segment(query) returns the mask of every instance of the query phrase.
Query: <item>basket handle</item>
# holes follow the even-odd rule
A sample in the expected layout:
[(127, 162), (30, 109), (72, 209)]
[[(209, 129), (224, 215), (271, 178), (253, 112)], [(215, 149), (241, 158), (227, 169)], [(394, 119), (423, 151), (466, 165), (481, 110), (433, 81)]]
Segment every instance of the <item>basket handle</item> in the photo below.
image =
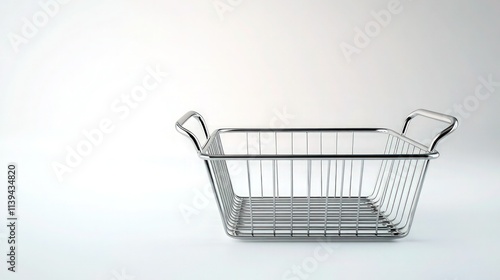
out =
[(410, 114), (406, 119), (402, 132), (403, 135), (405, 135), (408, 129), (409, 124), (412, 119), (418, 116), (422, 116), (443, 122), (451, 124), (435, 136), (429, 145), (429, 151), (433, 151), (438, 142), (443, 138), (455, 130), (458, 126), (458, 121), (455, 117), (423, 109), (418, 109)]
[(198, 113), (194, 111), (189, 111), (180, 118), (176, 123), (176, 129), (181, 133), (187, 136), (192, 140), (195, 145), (197, 150), (201, 151), (202, 146), (201, 146), (199, 141), (195, 134), (191, 131), (187, 129), (183, 126), (186, 121), (193, 117), (195, 117), (199, 122), (200, 123), (202, 128), (205, 135), (205, 141), (209, 139), (209, 135), (206, 123), (202, 116)]

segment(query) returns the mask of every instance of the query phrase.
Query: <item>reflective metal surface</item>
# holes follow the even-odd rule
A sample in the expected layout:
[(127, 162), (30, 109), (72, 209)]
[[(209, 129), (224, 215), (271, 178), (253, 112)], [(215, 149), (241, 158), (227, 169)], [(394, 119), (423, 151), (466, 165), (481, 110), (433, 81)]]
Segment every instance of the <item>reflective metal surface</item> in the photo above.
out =
[[(226, 233), (231, 237), (253, 240), (384, 240), (404, 237), (409, 233), (429, 162), (440, 155), (434, 149), (439, 141), (457, 128), (459, 122), (453, 117), (425, 110), (417, 110), (407, 117), (401, 134), (389, 129), (375, 128), (339, 128), (227, 129), (220, 129), (209, 135), (205, 121), (200, 114), (192, 111), (184, 115), (176, 124), (177, 129), (191, 139), (206, 166)], [(428, 147), (406, 136), (410, 122), (416, 117), (424, 117), (451, 124), (435, 136)], [(200, 141), (193, 132), (185, 128), (184, 123), (191, 118), (197, 119), (202, 128), (204, 140)]]

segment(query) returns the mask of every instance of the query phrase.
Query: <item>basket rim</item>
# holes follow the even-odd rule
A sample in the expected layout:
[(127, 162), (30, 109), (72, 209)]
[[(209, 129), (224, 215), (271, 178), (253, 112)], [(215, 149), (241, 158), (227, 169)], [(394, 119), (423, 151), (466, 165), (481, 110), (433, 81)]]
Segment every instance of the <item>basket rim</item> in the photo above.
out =
[[(435, 150), (429, 152), (429, 148), (414, 140), (391, 129), (385, 128), (221, 128), (214, 131), (206, 142), (202, 147), (199, 153), (199, 157), (205, 160), (226, 160), (230, 159), (235, 160), (300, 160), (323, 159), (348, 160), (374, 160), (389, 159), (398, 160), (414, 159), (418, 160), (429, 159), (434, 159), (439, 157), (439, 152)], [(387, 134), (395, 137), (405, 142), (413, 145), (421, 149), (425, 153), (413, 154), (382, 154), (378, 153), (370, 154), (276, 154), (226, 154), (222, 155), (209, 153), (208, 149), (213, 143), (217, 137), (223, 133), (231, 133), (234, 132), (322, 132), (337, 132), (382, 133)]]

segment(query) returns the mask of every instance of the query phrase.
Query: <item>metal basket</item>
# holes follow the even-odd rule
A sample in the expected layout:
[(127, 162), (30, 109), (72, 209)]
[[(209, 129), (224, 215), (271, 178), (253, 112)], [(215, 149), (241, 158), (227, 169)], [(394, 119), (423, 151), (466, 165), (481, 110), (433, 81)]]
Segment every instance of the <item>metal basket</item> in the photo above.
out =
[[(226, 233), (231, 237), (255, 240), (309, 240), (314, 239), (339, 240), (381, 240), (405, 237), (410, 230), (424, 179), (430, 159), (437, 158), (439, 154), (434, 148), (439, 141), (458, 127), (458, 121), (454, 117), (425, 110), (418, 110), (408, 115), (401, 134), (386, 128), (292, 128), (270, 129), (218, 129), (210, 135), (202, 115), (192, 111), (185, 114), (175, 125), (178, 130), (192, 139), (200, 156), (204, 160)], [(408, 124), (417, 115), (448, 123), (448, 127), (436, 135), (428, 147), (407, 137)], [(193, 132), (184, 127), (185, 122), (193, 117), (199, 120), (206, 140), (200, 142)]]

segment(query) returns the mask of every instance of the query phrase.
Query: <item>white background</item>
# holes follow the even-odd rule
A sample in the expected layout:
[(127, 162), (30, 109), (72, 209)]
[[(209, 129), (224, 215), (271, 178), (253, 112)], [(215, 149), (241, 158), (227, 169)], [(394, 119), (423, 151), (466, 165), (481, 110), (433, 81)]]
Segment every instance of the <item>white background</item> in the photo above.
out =
[[(500, 279), (497, 257), (500, 247), (499, 160), (500, 85), (482, 89), (481, 101), (475, 94), (482, 78), (500, 82), (499, 58), (500, 42), (500, 4), (496, 1), (402, 1), (386, 25), (373, 32), (367, 45), (355, 45), (356, 28), (363, 29), (374, 21), (373, 13), (388, 9), (389, 1), (238, 1), (234, 0), (158, 1), (71, 1), (51, 7), (53, 13), (44, 24), (43, 9), (37, 1), (3, 1), (0, 15), (0, 167), (3, 171), (0, 196), (0, 279), (281, 279), (294, 267), (309, 263), (320, 245), (316, 242), (260, 243), (239, 242), (224, 235), (213, 196), (204, 196), (202, 206), (195, 202), (209, 182), (205, 171), (190, 142), (174, 130), (174, 122), (188, 110), (196, 110), (203, 114), (211, 130), (221, 127), (303, 127), (382, 126), (399, 130), (407, 114), (420, 107), (459, 116), (462, 126), (437, 148), (442, 156), (431, 163), (411, 234), (405, 239), (389, 243), (328, 243), (330, 253), (301, 278), (314, 279)], [(8, 162), (18, 162), (18, 273), (7, 272), (6, 172)], [(114, 129), (59, 181), (53, 163), (65, 164), (68, 148), (75, 149), (85, 138), (82, 131), (97, 129), (102, 119), (110, 119)], [(142, 84), (148, 67), (170, 73), (126, 117), (110, 108), (122, 95), (130, 96), (133, 88)], [(32, 24), (34, 14), (39, 26), (23, 36), (24, 18)], [(357, 52), (347, 57), (340, 46), (344, 43), (358, 48)], [(195, 206), (197, 214), (186, 217), (178, 208)], [(282, 119), (283, 111), (291, 116)]]

